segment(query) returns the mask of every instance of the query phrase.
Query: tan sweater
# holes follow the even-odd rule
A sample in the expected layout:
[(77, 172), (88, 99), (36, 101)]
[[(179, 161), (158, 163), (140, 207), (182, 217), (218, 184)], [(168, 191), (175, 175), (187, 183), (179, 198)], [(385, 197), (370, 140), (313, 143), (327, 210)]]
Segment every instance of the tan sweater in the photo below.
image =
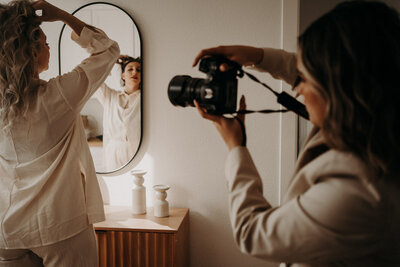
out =
[[(292, 262), (291, 266), (400, 266), (400, 188), (387, 182), (369, 183), (370, 173), (367, 165), (351, 153), (337, 151), (326, 146), (318, 128), (314, 128), (309, 137), (299, 158), (283, 204), (278, 207), (272, 207), (262, 193), (262, 182), (246, 147), (237, 147), (230, 152), (226, 164), (226, 177), (228, 181), (231, 222), (235, 239), (242, 252), (271, 261)], [(293, 55), (282, 51), (266, 49), (264, 59), (270, 57), (268, 63), (264, 62), (259, 66), (273, 75), (289, 80), (293, 74), (281, 71), (277, 76), (275, 69), (286, 62), (293, 64)], [(271, 62), (271, 58), (280, 59), (281, 63)], [(286, 66), (287, 71), (295, 68)]]

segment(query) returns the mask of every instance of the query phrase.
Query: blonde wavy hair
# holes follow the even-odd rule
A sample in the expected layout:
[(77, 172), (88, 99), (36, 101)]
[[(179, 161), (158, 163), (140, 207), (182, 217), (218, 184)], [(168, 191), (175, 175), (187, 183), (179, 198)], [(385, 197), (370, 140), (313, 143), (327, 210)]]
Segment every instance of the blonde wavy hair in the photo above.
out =
[(10, 126), (15, 119), (19, 118), (25, 114), (29, 108), (29, 106), (35, 102), (38, 89), (39, 81), (35, 74), (36, 74), (35, 54), (39, 47), (40, 21), (38, 20), (30, 0), (15, 0), (5, 4), (0, 4), (0, 123), (5, 127)]

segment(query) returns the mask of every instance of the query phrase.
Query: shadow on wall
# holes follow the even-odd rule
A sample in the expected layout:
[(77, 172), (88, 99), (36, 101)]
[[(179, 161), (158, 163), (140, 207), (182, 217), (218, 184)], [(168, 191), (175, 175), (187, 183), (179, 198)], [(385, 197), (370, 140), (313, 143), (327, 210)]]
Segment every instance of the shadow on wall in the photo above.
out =
[[(209, 258), (213, 259), (213, 266), (222, 266), (239, 267), (243, 266), (243, 254), (241, 253), (234, 240), (230, 224), (216, 224), (215, 220), (221, 221), (221, 218), (209, 218), (197, 212), (190, 211), (190, 261), (195, 262), (200, 266), (208, 267), (210, 266), (202, 263), (209, 263)], [(267, 262), (250, 256), (246, 256), (246, 266), (255, 266), (276, 267), (280, 265), (277, 263)], [(227, 209), (223, 210), (218, 210), (212, 207), (208, 207), (211, 211), (210, 214), (218, 214), (221, 216), (227, 217), (228, 215)], [(223, 219), (229, 222), (229, 218), (225, 218)]]
[(97, 177), (101, 193), (103, 200), (104, 205), (109, 205), (110, 203), (110, 193), (107, 184), (105, 182), (103, 177), (99, 175), (97, 175)]

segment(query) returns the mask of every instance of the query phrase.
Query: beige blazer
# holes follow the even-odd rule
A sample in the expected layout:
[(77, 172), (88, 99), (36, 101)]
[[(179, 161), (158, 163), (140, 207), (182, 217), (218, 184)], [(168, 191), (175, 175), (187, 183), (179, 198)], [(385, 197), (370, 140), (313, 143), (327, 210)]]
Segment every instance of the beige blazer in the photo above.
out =
[[(229, 153), (226, 164), (226, 175), (229, 190), (230, 218), (235, 239), (242, 252), (270, 261), (293, 263), (286, 266), (400, 266), (400, 189), (389, 182), (383, 181), (374, 183), (370, 182), (371, 175), (368, 166), (353, 154), (332, 149), (327, 146), (318, 128), (314, 127), (299, 157), (293, 177), (289, 185), (283, 204), (278, 207), (272, 207), (263, 193), (262, 181), (246, 147), (236, 147)], [(293, 73), (281, 71), (278, 75), (271, 66), (278, 68), (280, 64), (293, 64), (294, 55), (280, 50), (265, 49), (263, 58), (278, 59), (270, 64), (263, 63), (258, 67), (270, 72), (274, 77), (278, 76), (293, 82)], [(285, 66), (286, 71), (296, 68)]]

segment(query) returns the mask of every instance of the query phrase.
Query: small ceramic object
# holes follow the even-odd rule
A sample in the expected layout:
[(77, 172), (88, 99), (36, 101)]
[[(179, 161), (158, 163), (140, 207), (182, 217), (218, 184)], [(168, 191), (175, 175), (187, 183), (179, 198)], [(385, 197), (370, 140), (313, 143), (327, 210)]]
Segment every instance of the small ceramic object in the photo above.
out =
[(139, 170), (134, 170), (130, 172), (133, 176), (134, 187), (132, 189), (132, 213), (135, 214), (145, 214), (146, 212), (146, 189), (144, 185), (143, 187), (144, 180), (143, 175), (145, 175), (147, 171)]
[(167, 195), (166, 191), (171, 187), (167, 185), (154, 185), (153, 188), (156, 191), (155, 196), (156, 199), (154, 205), (154, 216), (159, 217), (168, 217), (169, 215), (169, 204), (166, 200)]

